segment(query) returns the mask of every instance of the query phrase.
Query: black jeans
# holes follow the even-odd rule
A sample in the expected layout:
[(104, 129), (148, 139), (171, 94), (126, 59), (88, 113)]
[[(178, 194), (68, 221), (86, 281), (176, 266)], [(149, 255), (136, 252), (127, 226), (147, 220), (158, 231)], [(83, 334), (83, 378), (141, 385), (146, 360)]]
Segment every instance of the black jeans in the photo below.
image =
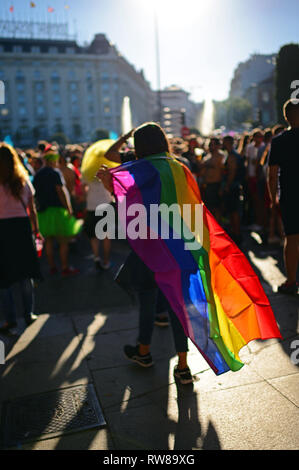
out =
[(142, 344), (147, 345), (151, 344), (151, 342), (154, 326), (154, 322), (157, 309), (157, 305), (158, 295), (164, 297), (163, 301), (168, 312), (173, 332), (175, 347), (177, 352), (188, 352), (188, 342), (183, 328), (177, 316), (173, 311), (168, 301), (158, 287), (155, 281), (154, 274), (142, 261), (136, 254), (135, 252), (131, 252), (125, 263), (125, 269), (127, 269), (130, 275), (131, 284), (135, 291), (137, 292), (139, 300), (139, 330), (138, 341)]

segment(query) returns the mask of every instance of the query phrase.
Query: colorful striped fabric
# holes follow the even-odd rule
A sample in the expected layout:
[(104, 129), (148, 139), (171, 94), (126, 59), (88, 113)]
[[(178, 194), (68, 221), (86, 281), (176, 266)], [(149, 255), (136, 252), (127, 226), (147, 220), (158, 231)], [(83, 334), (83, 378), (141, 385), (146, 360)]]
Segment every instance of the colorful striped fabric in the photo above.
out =
[[(146, 227), (148, 238), (127, 237), (132, 248), (143, 261), (155, 274), (156, 283), (165, 295), (181, 323), (186, 334), (196, 346), (214, 372), (218, 375), (230, 370), (237, 371), (243, 366), (238, 354), (241, 348), (252, 340), (257, 339), (281, 338), (271, 307), (257, 276), (246, 258), (216, 221), (202, 202), (197, 184), (189, 170), (170, 155), (167, 154), (145, 158), (124, 164), (110, 171), (113, 177), (114, 192), (117, 200), (121, 223), (128, 229), (134, 220), (134, 214), (129, 215), (128, 210), (134, 204), (143, 204), (147, 212)], [(161, 215), (158, 233), (154, 234), (149, 217), (151, 204), (170, 206), (175, 203), (179, 208), (182, 226), (186, 230), (181, 234), (172, 220), (168, 223)], [(195, 225), (196, 207), (202, 207), (203, 225), (200, 231)], [(169, 224), (169, 238), (162, 238), (161, 234), (165, 224)], [(186, 217), (183, 208), (185, 204), (190, 205), (192, 218)], [(190, 240), (197, 243), (196, 248), (188, 249)], [(127, 211), (122, 210), (126, 203)]]

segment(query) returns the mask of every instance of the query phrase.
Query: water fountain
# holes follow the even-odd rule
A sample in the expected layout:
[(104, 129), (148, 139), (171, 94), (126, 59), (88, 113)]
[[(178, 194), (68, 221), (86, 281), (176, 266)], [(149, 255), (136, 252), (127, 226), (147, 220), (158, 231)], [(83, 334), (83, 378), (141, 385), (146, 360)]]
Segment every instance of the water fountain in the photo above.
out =
[(121, 128), (122, 134), (125, 134), (129, 132), (133, 127), (132, 123), (132, 119), (130, 103), (130, 98), (126, 95), (123, 99), (121, 114)]
[(213, 101), (209, 98), (207, 98), (206, 100), (205, 98), (203, 109), (201, 114), (199, 127), (200, 131), (203, 136), (210, 136), (214, 129), (215, 119), (215, 110)]

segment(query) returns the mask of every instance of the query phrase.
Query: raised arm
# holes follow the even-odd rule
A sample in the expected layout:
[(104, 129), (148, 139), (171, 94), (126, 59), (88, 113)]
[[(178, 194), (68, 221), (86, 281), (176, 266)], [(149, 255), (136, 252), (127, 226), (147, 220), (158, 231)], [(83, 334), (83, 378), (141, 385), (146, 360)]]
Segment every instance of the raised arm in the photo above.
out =
[(123, 145), (132, 135), (134, 131), (134, 129), (131, 130), (131, 131), (126, 134), (122, 135), (108, 150), (105, 154), (105, 158), (109, 160), (117, 163), (121, 163), (120, 152), (120, 150)]

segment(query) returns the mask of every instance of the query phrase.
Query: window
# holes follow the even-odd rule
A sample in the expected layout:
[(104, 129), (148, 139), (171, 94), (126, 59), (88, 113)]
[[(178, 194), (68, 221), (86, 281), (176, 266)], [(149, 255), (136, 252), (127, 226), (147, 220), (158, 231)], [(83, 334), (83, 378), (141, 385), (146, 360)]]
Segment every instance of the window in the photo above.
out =
[(34, 53), (40, 53), (40, 47), (38, 46), (32, 46), (31, 48), (31, 52)]
[(56, 104), (60, 104), (61, 102), (61, 98), (59, 93), (54, 93), (53, 96), (53, 102)]
[(44, 95), (40, 92), (36, 94), (36, 102), (39, 103), (43, 103), (44, 101)]
[(66, 49), (66, 53), (69, 54), (74, 54), (75, 52), (75, 48), (73, 47), (67, 47)]
[(110, 87), (109, 89), (109, 84), (102, 84), (102, 93), (104, 94), (109, 93)]
[(3, 80), (5, 76), (5, 75), (3, 70), (0, 70), (0, 79)]
[(54, 108), (54, 115), (57, 117), (61, 117), (61, 109), (60, 104), (57, 104)]
[(69, 70), (68, 75), (69, 79), (74, 79), (76, 78), (76, 74), (74, 70)]
[(75, 91), (76, 91), (78, 87), (76, 82), (70, 82), (69, 86), (70, 88), (70, 90)]
[(108, 74), (109, 73), (101, 73), (101, 79), (102, 83), (109, 83), (110, 79), (110, 78)]
[(44, 90), (44, 83), (42, 82), (36, 82), (35, 85), (35, 92), (39, 92)]
[(13, 48), (13, 52), (18, 53), (22, 52), (22, 46), (18, 45), (14, 45)]
[(59, 78), (60, 78), (58, 73), (57, 71), (53, 71), (51, 75), (51, 79), (52, 81), (55, 80), (59, 80)]
[(58, 48), (55, 46), (51, 46), (50, 48), (49, 46), (48, 53), (53, 54), (57, 54), (58, 52)]
[(60, 83), (58, 82), (53, 82), (52, 85), (52, 90), (53, 92), (61, 90), (60, 89)]
[(20, 93), (16, 96), (18, 96), (18, 104), (22, 104), (25, 103), (25, 97), (23, 93)]
[(39, 104), (36, 108), (36, 112), (38, 116), (43, 116), (45, 113), (45, 109), (43, 105)]
[(21, 117), (25, 117), (27, 113), (26, 111), (26, 107), (21, 105), (22, 106), (19, 106), (18, 110), (20, 118)]
[(79, 107), (77, 103), (72, 103), (71, 108), (71, 113), (72, 115), (76, 115), (79, 114)]
[(87, 79), (87, 89), (88, 91), (92, 91), (93, 89), (93, 84), (91, 79)]
[(35, 70), (34, 73), (34, 79), (38, 79), (37, 80), (41, 78), (41, 74), (39, 70)]
[(16, 87), (18, 92), (24, 92), (25, 88), (24, 83), (17, 83), (17, 86)]
[(19, 80), (24, 80), (25, 78), (24, 74), (21, 70), (17, 70), (16, 73), (16, 79)]
[(70, 99), (71, 103), (77, 103), (78, 101), (78, 97), (77, 93), (73, 92), (71, 92), (70, 95)]

